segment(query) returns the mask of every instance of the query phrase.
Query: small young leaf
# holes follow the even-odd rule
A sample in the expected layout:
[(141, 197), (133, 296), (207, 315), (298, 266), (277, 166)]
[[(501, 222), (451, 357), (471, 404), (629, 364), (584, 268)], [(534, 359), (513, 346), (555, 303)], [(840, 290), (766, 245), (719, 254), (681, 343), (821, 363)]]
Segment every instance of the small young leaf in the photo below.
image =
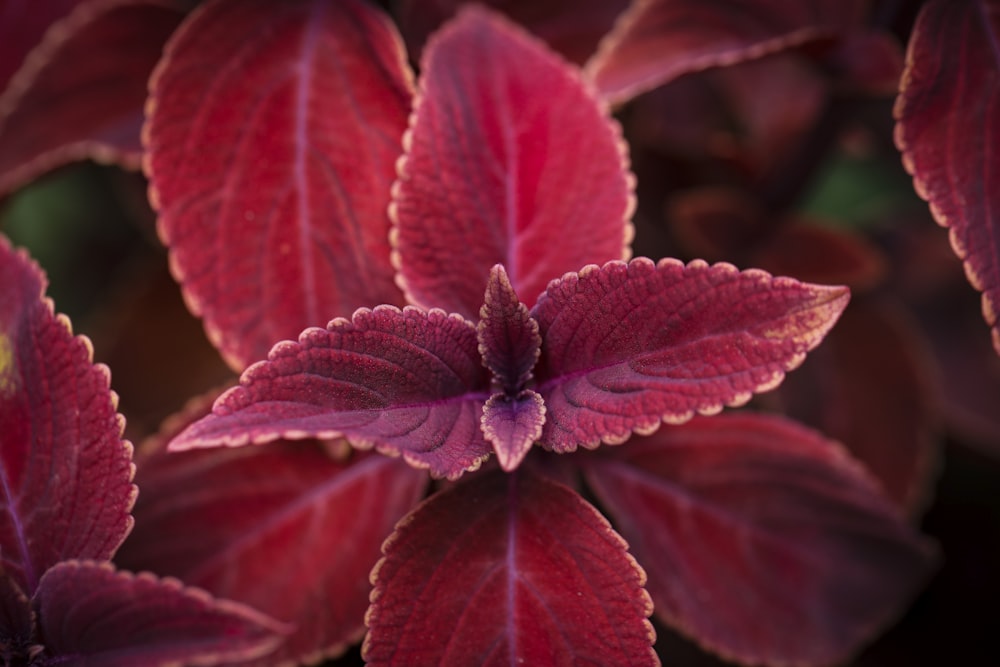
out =
[(540, 355), (541, 339), (538, 332), (538, 324), (529, 314), (527, 307), (519, 301), (502, 265), (496, 265), (491, 272), (477, 330), (477, 337), (484, 364), (489, 368), (500, 387), (506, 392), (516, 394), (529, 382), (533, 374), (533, 369)]
[(651, 646), (655, 635), (646, 618), (652, 610), (644, 588), (645, 576), (629, 554), (623, 541), (592, 506), (569, 488), (523, 470), (511, 475), (494, 472), (482, 474), (433, 496), (402, 521), (383, 547), (385, 556), (372, 573), (374, 589), (367, 619), (369, 630), (362, 653), (370, 665), (584, 665), (658, 665)]
[(625, 447), (604, 449), (584, 466), (586, 479), (647, 572), (657, 616), (728, 659), (746, 664), (838, 665), (896, 616), (933, 568), (933, 551), (894, 509), (863, 469), (849, 458), (843, 449), (791, 421), (745, 413), (695, 419), (685, 425), (661, 429), (654, 437), (632, 439)]
[(192, 14), (170, 42), (152, 83), (147, 149), (153, 201), (160, 211), (160, 233), (171, 252), (172, 267), (194, 312), (204, 317), (208, 335), (235, 369), (264, 357), (272, 344), (366, 305), (403, 303), (389, 259), (387, 205), (412, 94), (412, 83), (398, 35), (385, 16), (362, 0), (293, 0), (213, 0)]
[(623, 102), (687, 73), (756, 58), (816, 40), (835, 36), (862, 19), (866, 3), (862, 0), (730, 0), (708, 3), (698, 0), (636, 0), (619, 18), (613, 31), (607, 35), (584, 71), (606, 98), (615, 102)]
[(140, 132), (149, 76), (160, 56), (163, 45), (184, 16), (175, 0), (119, 0), (110, 2), (86, 2), (53, 29), (31, 55), (30, 59), (0, 97), (0, 197), (54, 167), (85, 157), (138, 168), (140, 157)]
[(536, 379), (548, 411), (541, 440), (545, 447), (561, 452), (623, 442), (634, 432), (650, 433), (664, 421), (680, 423), (697, 413), (712, 414), (724, 407), (744, 404), (754, 393), (772, 389), (819, 343), (848, 303), (847, 288), (814, 285), (787, 278), (775, 278), (760, 270), (737, 271), (731, 264), (708, 265), (697, 259), (686, 266), (669, 258), (656, 263), (642, 257), (629, 263), (611, 262), (602, 267), (591, 266), (552, 283), (531, 313), (539, 322), (543, 343)]
[(520, 299), (530, 308), (551, 279), (590, 263), (624, 258), (630, 238), (633, 182), (618, 127), (581, 81), (578, 73), (519, 27), (482, 8), (468, 8), (435, 35), (424, 52), (420, 95), (405, 143), (408, 148), (393, 195), (395, 257), (401, 282), (411, 302), (473, 317), (479, 312), (490, 266), (503, 264)]
[(501, 468), (508, 472), (517, 468), (534, 443), (541, 436), (545, 417), (545, 408), (542, 396), (531, 390), (526, 390), (516, 395), (496, 394), (487, 401), (484, 407), (482, 422), (483, 433), (492, 444)]
[(43, 298), (44, 276), (23, 252), (14, 251), (0, 236), (0, 367), (0, 560), (3, 570), (30, 597), (43, 573), (59, 561), (74, 558), (109, 559), (132, 526), (130, 511), (136, 492), (132, 482), (131, 444), (121, 439), (124, 421), (116, 412), (117, 397), (110, 391), (108, 368), (92, 364), (92, 348), (86, 337), (73, 337), (68, 319), (54, 314), (51, 302)]
[(489, 397), (489, 376), (480, 359), (474, 325), (458, 317), (435, 309), (427, 312), (411, 307), (380, 306), (372, 310), (358, 310), (351, 321), (336, 319), (325, 329), (306, 329), (296, 343), (286, 341), (275, 346), (266, 360), (248, 368), (240, 384), (218, 399), (212, 414), (191, 426), (173, 441), (171, 449), (270, 442), (279, 438), (349, 438), (356, 447), (376, 447), (381, 453), (402, 454), (411, 465), (429, 469), (435, 476), (459, 477), (465, 470), (477, 468), (491, 450), (480, 429), (481, 408)]
[(1000, 203), (1000, 153), (993, 138), (1000, 132), (1000, 117), (995, 110), (1000, 90), (1000, 56), (996, 47), (1000, 36), (1000, 2), (989, 0), (962, 2), (931, 0), (922, 7), (909, 42), (907, 63), (896, 104), (896, 142), (903, 154), (904, 167), (913, 175), (916, 192), (928, 201), (935, 219), (949, 230), (952, 247), (963, 261), (970, 283), (982, 293), (983, 316), (992, 330), (993, 346), (1000, 355), (1000, 235), (995, 212)]
[(250, 659), (271, 652), (288, 630), (285, 626), (244, 605), (215, 599), (203, 591), (184, 587), (176, 580), (161, 580), (147, 573), (137, 575), (115, 571), (110, 564), (91, 561), (65, 561), (51, 568), (42, 578), (33, 600), (38, 616), (40, 633), (44, 640), (46, 664), (99, 665), (103, 667), (171, 667), (181, 664), (216, 664), (221, 661)]

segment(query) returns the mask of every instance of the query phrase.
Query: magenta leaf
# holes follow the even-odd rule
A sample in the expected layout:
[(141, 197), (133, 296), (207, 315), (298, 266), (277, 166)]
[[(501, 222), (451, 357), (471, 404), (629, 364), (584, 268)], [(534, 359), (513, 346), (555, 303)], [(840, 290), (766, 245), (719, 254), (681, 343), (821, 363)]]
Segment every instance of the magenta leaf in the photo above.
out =
[(477, 330), (477, 336), (484, 363), (490, 370), (503, 391), (514, 394), (519, 391), (533, 378), (533, 369), (540, 355), (541, 338), (538, 331), (538, 322), (531, 318), (527, 308), (518, 298), (502, 265), (497, 265), (491, 271)]
[(77, 159), (92, 158), (138, 168), (140, 157), (140, 132), (149, 76), (160, 56), (163, 45), (184, 16), (175, 0), (120, 0), (116, 2), (86, 2), (53, 28), (0, 97), (0, 197), (52, 168)]
[(208, 404), (186, 415), (139, 459), (137, 480), (142, 489), (135, 511), (138, 524), (115, 558), (119, 566), (170, 575), (222, 597), (243, 602), (295, 627), (293, 633), (261, 664), (297, 663), (335, 656), (362, 637), (369, 593), (368, 574), (380, 556), (380, 546), (393, 527), (423, 496), (429, 477), (397, 460), (362, 453), (349, 460), (334, 460), (313, 442), (275, 443), (268, 446), (167, 453), (161, 445), (186, 423), (208, 411)]
[[(592, 55), (600, 39), (612, 28), (615, 19), (629, 4), (629, 0), (489, 0), (481, 3), (501, 11), (514, 21), (526, 27), (545, 41), (555, 50), (572, 62), (582, 64)], [(470, 4), (472, 0), (398, 0), (394, 4), (398, 24), (412, 54), (419, 55), (426, 39), (463, 5)]]
[(121, 438), (124, 421), (116, 411), (117, 398), (109, 388), (109, 372), (105, 366), (93, 364), (91, 343), (85, 337), (74, 337), (67, 317), (54, 315), (51, 302), (43, 298), (45, 278), (23, 252), (16, 251), (0, 236), (0, 370), (0, 562), (4, 571), (27, 596), (33, 593), (43, 572), (62, 560), (74, 558), (109, 559), (132, 526), (130, 511), (136, 492), (132, 482), (132, 446)]
[(492, 444), (501, 467), (508, 472), (517, 468), (532, 446), (542, 434), (546, 410), (542, 397), (533, 390), (527, 389), (515, 395), (498, 393), (492, 396), (484, 406), (482, 421), (482, 429), (485, 436)]
[(520, 299), (530, 308), (550, 280), (589, 263), (626, 257), (633, 230), (627, 220), (633, 207), (633, 180), (618, 127), (582, 82), (578, 72), (517, 26), (482, 8), (465, 8), (459, 16), (435, 34), (424, 53), (419, 97), (405, 144), (408, 148), (394, 192), (390, 213), (394, 221), (395, 258), (404, 290), (412, 303), (442, 308), (472, 318), (478, 313), (490, 266), (503, 264)]
[(1000, 355), (1000, 231), (995, 210), (1000, 204), (1000, 155), (992, 138), (1000, 131), (996, 104), (1000, 88), (1000, 4), (994, 0), (971, 0), (967, 2), (930, 1), (922, 7), (909, 42), (907, 63), (896, 104), (896, 142), (903, 154), (904, 167), (912, 174), (917, 192), (928, 201), (935, 219), (948, 230), (952, 246), (963, 262), (971, 284), (982, 293), (982, 309), (987, 324), (991, 327), (994, 348)]
[(934, 551), (902, 518), (860, 466), (849, 458), (841, 447), (794, 423), (775, 417), (745, 413), (695, 419), (682, 426), (661, 429), (654, 437), (632, 439), (626, 447), (606, 449), (585, 464), (586, 479), (649, 575), (649, 587), (658, 617), (727, 659), (747, 664), (839, 665), (902, 610), (933, 567)]
[(437, 309), (427, 312), (411, 307), (380, 306), (372, 310), (358, 310), (351, 321), (336, 319), (325, 329), (314, 328), (304, 331), (297, 342), (278, 343), (265, 361), (253, 365), (242, 375), (241, 384), (220, 397), (210, 415), (190, 427), (172, 442), (172, 449), (267, 442), (282, 438), (349, 438), (356, 447), (373, 447), (386, 454), (401, 454), (411, 465), (429, 469), (433, 475), (456, 477), (466, 470), (477, 468), (491, 451), (479, 427), (483, 405), (490, 396), (488, 371), (482, 365), (473, 324)]
[(553, 282), (531, 313), (539, 322), (544, 346), (537, 371), (538, 391), (546, 401), (547, 415), (541, 441), (545, 447), (560, 452), (624, 442), (633, 432), (650, 433), (663, 422), (680, 423), (697, 413), (712, 414), (724, 407), (744, 404), (754, 393), (772, 389), (822, 340), (846, 305), (850, 295), (846, 288), (814, 285), (753, 270), (740, 272), (730, 264), (711, 265), (699, 260), (686, 264), (667, 258), (656, 264), (643, 257), (629, 263), (611, 262), (602, 267), (592, 266)]
[(68, 665), (112, 667), (170, 667), (181, 664), (214, 664), (226, 660), (243, 660), (263, 655), (273, 650), (287, 630), (283, 625), (242, 604), (214, 599), (204, 591), (183, 587), (177, 580), (161, 580), (147, 573), (138, 575), (115, 571), (110, 564), (91, 561), (67, 561), (54, 566), (42, 578), (33, 601), (38, 613), (40, 633), (44, 639), (45, 653), (41, 665)]
[(42, 39), (48, 29), (72, 11), (76, 5), (83, 4), (85, 0), (49, 0), (43, 3), (27, 3), (22, 0), (0, 0), (0, 90), (5, 89), (13, 76), (22, 66), (26, 58)]
[(371, 575), (375, 587), (367, 619), (369, 630), (362, 653), (370, 665), (567, 665), (571, 664), (658, 665), (651, 646), (655, 634), (646, 619), (652, 608), (643, 586), (646, 577), (629, 554), (623, 541), (591, 505), (569, 488), (523, 470), (515, 474), (485, 473), (433, 496), (402, 521), (384, 546), (385, 556)]
[(277, 3), (267, 0), (214, 0), (193, 13), (169, 43), (152, 85), (148, 131), (148, 168), (162, 236), (170, 248), (172, 267), (194, 312), (204, 317), (207, 334), (235, 369), (264, 357), (272, 344), (366, 305), (403, 303), (389, 259), (387, 204), (413, 90), (400, 39), (386, 17), (363, 0), (300, 0)]
[(699, 0), (637, 0), (617, 20), (614, 30), (607, 35), (584, 70), (607, 100), (623, 102), (687, 73), (749, 60), (821, 39), (829, 39), (840, 35), (863, 18), (866, 4), (863, 0), (728, 0), (710, 3)]

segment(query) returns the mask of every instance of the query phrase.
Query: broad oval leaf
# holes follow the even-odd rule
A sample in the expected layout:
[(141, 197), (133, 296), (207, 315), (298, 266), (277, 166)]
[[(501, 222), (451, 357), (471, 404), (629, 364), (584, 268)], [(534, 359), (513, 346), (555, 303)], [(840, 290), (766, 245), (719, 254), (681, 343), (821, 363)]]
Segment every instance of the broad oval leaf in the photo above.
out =
[(1000, 53), (996, 47), (1000, 36), (1000, 4), (994, 0), (971, 0), (967, 2), (932, 0), (923, 6), (908, 44), (907, 63), (896, 104), (896, 143), (902, 152), (904, 166), (913, 175), (916, 192), (927, 201), (936, 220), (949, 230), (952, 247), (963, 261), (970, 283), (982, 293), (983, 316), (991, 328), (994, 347), (1000, 355), (1000, 229), (995, 211), (1000, 204), (1000, 153), (993, 138), (1000, 130), (1000, 117), (995, 110), (1000, 90)]
[(933, 549), (912, 530), (867, 475), (840, 447), (789, 420), (747, 413), (696, 419), (682, 426), (666, 428), (647, 438), (634, 438), (625, 447), (604, 450), (584, 466), (586, 479), (649, 575), (649, 587), (658, 617), (727, 659), (749, 664), (838, 665), (901, 611), (933, 568)]
[(863, 18), (866, 2), (862, 0), (726, 0), (710, 3), (699, 0), (636, 0), (618, 19), (614, 28), (605, 38), (585, 68), (587, 75), (606, 98), (614, 102), (623, 102), (687, 73), (749, 60), (817, 40), (837, 36)]
[(54, 315), (52, 303), (43, 297), (45, 278), (25, 253), (15, 250), (0, 236), (0, 363), (0, 557), (3, 569), (29, 597), (34, 591), (42, 574), (59, 561), (75, 558), (109, 559), (132, 526), (131, 509), (136, 491), (132, 483), (132, 445), (121, 438), (125, 420), (116, 412), (117, 396), (110, 390), (108, 368), (92, 363), (92, 346), (87, 338), (73, 336), (68, 318)]
[(116, 563), (129, 569), (154, 571), (206, 589), (215, 595), (243, 602), (295, 627), (293, 631), (261, 665), (309, 662), (336, 655), (362, 637), (370, 587), (367, 577), (396, 521), (416, 505), (428, 485), (428, 476), (396, 460), (361, 453), (348, 460), (333, 460), (314, 442), (285, 442), (259, 447), (168, 453), (161, 446), (185, 424), (209, 410), (206, 404), (194, 407), (161, 435), (161, 443), (140, 447), (137, 480), (142, 490), (135, 509), (138, 525), (117, 554)]
[(633, 181), (618, 126), (581, 81), (578, 72), (521, 29), (483, 8), (468, 8), (434, 36), (424, 53), (419, 97), (405, 142), (407, 149), (394, 190), (390, 214), (393, 219), (394, 261), (398, 265), (400, 283), (412, 303), (442, 308), (472, 318), (479, 312), (489, 270), (502, 263), (520, 299), (530, 308), (549, 280), (583, 265), (626, 257), (633, 229), (627, 221), (633, 208)]
[(282, 438), (334, 438), (344, 436), (359, 448), (375, 447), (379, 452), (402, 456), (415, 467), (428, 468), (434, 476), (458, 477), (467, 469), (476, 469), (491, 451), (480, 430), (482, 408), (489, 396), (490, 376), (481, 363), (473, 324), (439, 310), (423, 311), (410, 307), (378, 306), (373, 310), (358, 310), (351, 321), (336, 319), (325, 329), (314, 328), (304, 331), (296, 343), (286, 341), (275, 346), (266, 360), (253, 365), (242, 375), (241, 384), (219, 398), (210, 415), (192, 425), (171, 442), (174, 450), (208, 446), (258, 444)]
[(485, 473), (435, 495), (402, 520), (383, 548), (385, 556), (372, 572), (373, 592), (363, 653), (369, 665), (444, 666), (529, 664), (534, 665), (658, 665), (651, 645), (655, 635), (646, 617), (653, 611), (644, 588), (645, 575), (626, 550), (625, 543), (594, 508), (570, 488), (523, 470), (515, 474)]
[(171, 266), (194, 313), (203, 316), (208, 336), (237, 371), (264, 357), (272, 344), (366, 305), (402, 303), (389, 260), (387, 204), (413, 90), (400, 39), (386, 17), (362, 0), (299, 0), (277, 3), (267, 0), (213, 0), (194, 12), (170, 41), (152, 82), (147, 143), (152, 200), (160, 212), (160, 232), (171, 253)]
[(536, 373), (539, 392), (545, 400), (547, 415), (541, 442), (547, 448), (561, 452), (623, 442), (634, 432), (650, 433), (663, 422), (681, 423), (697, 413), (708, 414), (747, 402), (754, 393), (773, 389), (825, 336), (849, 301), (848, 288), (813, 285), (751, 269), (741, 272), (728, 263), (709, 265), (698, 259), (687, 265), (667, 258), (656, 264), (643, 257), (629, 263), (611, 262), (602, 267), (591, 266), (552, 282), (532, 313), (539, 323), (544, 346)]
[(140, 160), (140, 134), (148, 80), (166, 41), (183, 17), (179, 0), (115, 0), (86, 2), (50, 31), (0, 97), (0, 197), (52, 168), (77, 159), (90, 158), (137, 168)]
[(115, 570), (110, 564), (91, 561), (68, 561), (56, 565), (43, 576), (33, 601), (38, 613), (40, 633), (44, 640), (46, 664), (97, 665), (104, 667), (172, 667), (182, 664), (217, 664), (222, 661), (250, 659), (271, 652), (287, 630), (285, 626), (245, 605), (214, 599), (202, 590), (184, 587), (175, 579), (159, 579), (148, 573), (136, 575)]

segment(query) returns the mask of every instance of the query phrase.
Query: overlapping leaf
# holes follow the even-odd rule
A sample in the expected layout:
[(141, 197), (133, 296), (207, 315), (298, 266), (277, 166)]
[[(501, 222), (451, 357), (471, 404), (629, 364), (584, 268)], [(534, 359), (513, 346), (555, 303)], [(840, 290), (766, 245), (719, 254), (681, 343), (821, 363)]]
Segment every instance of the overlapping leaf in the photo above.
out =
[(696, 419), (685, 425), (662, 430), (652, 437), (632, 439), (626, 447), (607, 449), (585, 466), (586, 478), (649, 575), (648, 585), (659, 617), (726, 658), (750, 664), (839, 664), (896, 615), (926, 577), (933, 563), (932, 550), (899, 515), (870, 478), (841, 449), (815, 433), (783, 419), (748, 413)]
[(0, 555), (4, 572), (30, 597), (43, 573), (59, 561), (72, 558), (109, 559), (132, 525), (130, 511), (136, 492), (132, 480), (132, 446), (121, 438), (124, 421), (116, 412), (117, 397), (110, 391), (108, 369), (92, 363), (92, 347), (86, 338), (73, 336), (67, 318), (54, 315), (51, 302), (43, 299), (44, 279), (40, 271), (24, 254), (13, 250), (0, 236), (0, 363)]
[(43, 576), (33, 602), (38, 612), (40, 633), (46, 644), (41, 664), (100, 665), (104, 667), (170, 667), (181, 664), (217, 664), (221, 661), (248, 659), (271, 652), (287, 631), (286, 627), (244, 605), (214, 599), (203, 591), (184, 587), (176, 580), (161, 580), (149, 574), (134, 575), (115, 571), (109, 564), (90, 561), (68, 561), (56, 565)]
[(28, 55), (42, 39), (47, 30), (72, 11), (76, 5), (81, 4), (84, 0), (50, 0), (44, 3), (26, 3), (21, 0), (0, 0), (0, 90), (5, 89), (13, 76), (23, 65)]
[(568, 488), (523, 470), (511, 476), (497, 472), (480, 475), (432, 497), (401, 522), (384, 547), (385, 556), (371, 575), (375, 588), (367, 618), (369, 629), (363, 652), (370, 665), (567, 665), (571, 664), (658, 665), (651, 647), (654, 636), (646, 617), (652, 609), (643, 587), (645, 575), (626, 551), (626, 545), (593, 507)]
[(148, 134), (148, 166), (163, 239), (170, 246), (172, 266), (194, 312), (203, 316), (208, 334), (233, 367), (240, 369), (265, 356), (272, 344), (362, 306), (402, 302), (389, 261), (387, 202), (413, 91), (400, 40), (387, 18), (363, 0), (298, 0), (276, 3), (266, 0), (214, 0), (196, 11), (171, 40), (153, 83)]
[(602, 42), (597, 52), (586, 66), (587, 74), (606, 98), (619, 103), (687, 73), (751, 59), (816, 40), (836, 36), (861, 20), (865, 7), (864, 0), (726, 0), (708, 3), (697, 0), (637, 0), (618, 20), (614, 29)]
[(160, 446), (186, 423), (208, 411), (208, 404), (195, 406), (161, 435), (164, 441), (140, 452), (137, 480), (143, 490), (136, 507), (137, 527), (115, 558), (122, 566), (174, 576), (224, 597), (244, 602), (294, 626), (294, 630), (264, 664), (297, 662), (335, 655), (360, 638), (369, 594), (368, 573), (378, 559), (380, 546), (396, 522), (418, 502), (427, 484), (427, 475), (395, 460), (373, 455), (359, 455), (349, 461), (334, 461), (314, 442), (276, 443), (263, 447), (167, 453)]
[(48, 34), (0, 97), (0, 196), (52, 168), (73, 160), (89, 157), (138, 167), (140, 155), (140, 135), (147, 82), (164, 44), (183, 17), (178, 0), (103, 0), (84, 3)]
[(1000, 224), (997, 212), (1000, 202), (1000, 158), (994, 138), (1000, 133), (1000, 116), (995, 109), (1000, 91), (1000, 53), (996, 47), (1000, 36), (1000, 4), (994, 0), (971, 0), (967, 2), (931, 1), (925, 4), (914, 27), (907, 55), (907, 64), (896, 105), (896, 141), (903, 154), (904, 165), (913, 176), (917, 193), (927, 200), (937, 221), (949, 230), (952, 247), (964, 263), (969, 280), (983, 295), (983, 314), (992, 331), (994, 348), (1000, 353)]
[(358, 310), (351, 321), (335, 319), (328, 328), (305, 330), (297, 343), (285, 342), (274, 347), (267, 360), (249, 367), (239, 385), (218, 399), (211, 415), (191, 426), (173, 441), (173, 449), (268, 442), (280, 438), (332, 438), (346, 435), (356, 446), (373, 446), (383, 453), (402, 454), (411, 464), (429, 469), (433, 475), (454, 477), (479, 465), (491, 451), (480, 430), (482, 408), (489, 395), (489, 375), (479, 355), (474, 325), (458, 317), (438, 310), (422, 311), (410, 306), (401, 311), (391, 306), (380, 306), (372, 310)]
[(849, 301), (847, 288), (820, 286), (772, 276), (760, 270), (737, 271), (731, 264), (708, 265), (697, 260), (687, 265), (667, 258), (658, 264), (641, 257), (629, 263), (613, 262), (602, 267), (592, 266), (552, 283), (531, 314), (538, 319), (543, 342), (541, 359), (536, 373), (548, 413), (541, 440), (545, 447), (562, 452), (626, 440), (633, 432), (648, 433), (665, 421), (679, 423), (698, 413), (717, 413), (723, 406), (744, 404), (754, 392), (771, 389), (818, 344)]
[(631, 237), (632, 182), (618, 128), (571, 68), (539, 42), (498, 15), (470, 7), (434, 36), (424, 53), (420, 94), (406, 142), (408, 149), (393, 196), (395, 259), (404, 288), (411, 302), (476, 317), (491, 266), (503, 264), (520, 299), (530, 308), (550, 280), (589, 263), (623, 258)]

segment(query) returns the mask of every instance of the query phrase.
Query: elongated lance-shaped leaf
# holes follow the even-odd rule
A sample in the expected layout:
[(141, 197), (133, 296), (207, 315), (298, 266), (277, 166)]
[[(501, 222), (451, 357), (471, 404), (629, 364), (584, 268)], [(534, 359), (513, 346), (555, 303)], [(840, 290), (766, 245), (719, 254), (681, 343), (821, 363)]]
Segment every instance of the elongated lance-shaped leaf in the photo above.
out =
[(902, 152), (904, 166), (913, 175), (916, 192), (929, 202), (935, 220), (948, 229), (952, 247), (963, 261), (970, 283), (983, 294), (982, 307), (985, 320), (991, 329), (994, 348), (1000, 354), (1000, 183), (1000, 151), (996, 140), (1000, 133), (1000, 113), (996, 112), (1000, 91), (1000, 3), (995, 0), (971, 0), (964, 2), (933, 0), (925, 4), (914, 27), (907, 54), (907, 63), (896, 104), (896, 142)]
[(593, 507), (571, 489), (523, 469), (512, 475), (495, 472), (480, 474), (432, 497), (403, 520), (383, 548), (385, 556), (372, 572), (373, 589), (363, 656), (373, 666), (558, 665), (658, 665), (651, 646), (655, 634), (646, 618), (653, 610), (643, 586), (646, 576), (627, 551), (624, 542)]
[(502, 391), (515, 394), (525, 387), (533, 376), (533, 369), (540, 355), (541, 338), (538, 331), (538, 324), (530, 315), (528, 309), (518, 298), (502, 265), (497, 265), (491, 270), (477, 329), (477, 337), (484, 364), (489, 368)]
[(271, 652), (287, 631), (287, 627), (245, 605), (215, 599), (202, 590), (183, 587), (178, 580), (157, 578), (147, 573), (137, 575), (116, 571), (110, 564), (91, 561), (66, 561), (50, 569), (42, 579), (33, 601), (39, 618), (40, 633), (44, 640), (46, 664), (100, 665), (104, 667), (170, 667), (183, 664), (218, 664), (225, 661), (249, 659)]
[(584, 70), (607, 100), (623, 102), (684, 74), (752, 59), (817, 40), (837, 36), (862, 20), (867, 3), (863, 0), (725, 0), (707, 3), (696, 0), (636, 0), (618, 19), (614, 28), (604, 39)]
[(874, 480), (840, 447), (808, 429), (783, 418), (745, 413), (694, 419), (685, 425), (663, 429), (653, 436), (635, 438), (622, 448), (603, 449), (584, 464), (585, 478), (647, 572), (657, 617), (725, 658), (745, 664), (798, 665), (845, 664), (846, 659), (904, 609), (934, 567), (934, 549), (922, 539), (881, 492)]
[(656, 264), (643, 257), (629, 263), (611, 262), (602, 267), (591, 266), (552, 283), (531, 313), (538, 320), (544, 345), (535, 378), (548, 410), (541, 444), (558, 452), (623, 442), (634, 432), (650, 433), (663, 422), (680, 423), (697, 413), (708, 414), (747, 402), (753, 393), (773, 389), (822, 339), (849, 301), (848, 288), (813, 285), (751, 269), (741, 272), (728, 263), (709, 265), (698, 259), (687, 265), (667, 258)]
[(194, 313), (203, 316), (208, 336), (237, 371), (264, 357), (273, 344), (363, 306), (402, 303), (389, 260), (387, 203), (413, 89), (400, 39), (386, 17), (364, 0), (213, 0), (194, 12), (170, 41), (153, 80), (146, 133), (152, 200), (160, 212), (160, 235), (170, 248), (171, 266)]
[(358, 447), (373, 447), (386, 454), (401, 455), (414, 466), (428, 468), (434, 476), (458, 477), (464, 470), (477, 468), (491, 450), (480, 429), (481, 408), (489, 397), (490, 378), (479, 357), (474, 324), (442, 311), (380, 306), (372, 310), (359, 309), (350, 321), (336, 318), (326, 329), (312, 328), (303, 332), (298, 341), (278, 343), (266, 360), (253, 365), (243, 374), (240, 384), (219, 398), (210, 415), (192, 425), (172, 441), (171, 449), (270, 442), (280, 438), (348, 438)]
[(520, 28), (486, 9), (469, 7), (439, 31), (425, 49), (419, 95), (405, 141), (406, 151), (394, 189), (390, 214), (393, 219), (394, 260), (402, 287), (412, 303), (449, 310), (473, 319), (479, 310), (490, 267), (503, 264), (520, 299), (530, 308), (551, 279), (589, 263), (626, 258), (633, 230), (627, 221), (633, 206), (633, 183), (618, 126), (582, 82), (577, 71)]
[(100, 0), (81, 3), (77, 10), (53, 26), (0, 97), (0, 197), (56, 166), (86, 157), (136, 168), (140, 162), (140, 136), (147, 82), (166, 41), (184, 16), (180, 0)]
[(16, 251), (0, 236), (0, 452), (0, 558), (4, 572), (30, 597), (43, 573), (59, 561), (74, 558), (109, 559), (132, 526), (131, 509), (136, 492), (132, 482), (132, 445), (121, 438), (125, 420), (116, 412), (117, 397), (109, 388), (109, 369), (92, 363), (92, 346), (87, 338), (73, 336), (68, 318), (54, 315), (52, 303), (43, 297), (45, 278), (23, 252)]
[(144, 443), (137, 456), (137, 482), (142, 490), (135, 508), (136, 527), (115, 557), (120, 567), (169, 575), (223, 597), (260, 609), (295, 628), (275, 651), (242, 667), (311, 662), (340, 654), (363, 636), (363, 617), (368, 605), (368, 573), (379, 558), (381, 545), (399, 519), (419, 502), (429, 482), (428, 475), (399, 461), (371, 453), (359, 453), (348, 458), (334, 460), (315, 442), (281, 442), (262, 447), (222, 448), (184, 452), (166, 452), (166, 440), (209, 411), (211, 401), (206, 396), (169, 421), (154, 442)]

